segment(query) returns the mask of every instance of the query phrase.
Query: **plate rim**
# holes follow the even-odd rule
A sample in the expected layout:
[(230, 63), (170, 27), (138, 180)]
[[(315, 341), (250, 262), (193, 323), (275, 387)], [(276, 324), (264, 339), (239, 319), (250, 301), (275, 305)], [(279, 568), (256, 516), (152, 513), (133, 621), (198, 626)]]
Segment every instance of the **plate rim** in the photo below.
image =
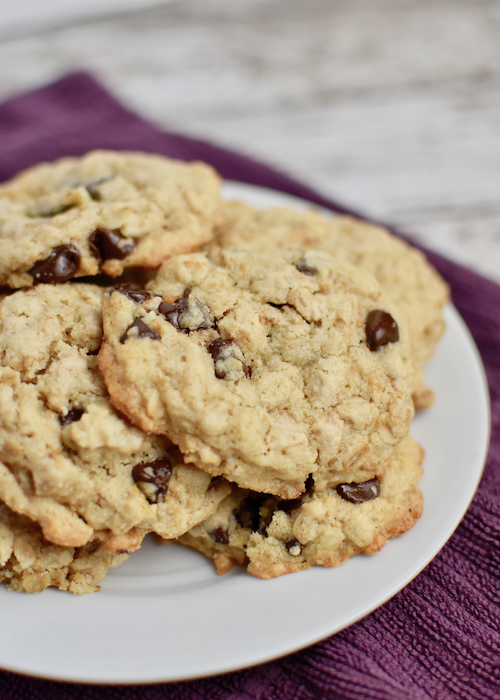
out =
[[(233, 672), (278, 659), (308, 647), (346, 628), (364, 618), (392, 598), (418, 575), (428, 565), (447, 543), (461, 522), (475, 495), (484, 472), (491, 432), (491, 411), (489, 389), (486, 374), (482, 360), (472, 335), (457, 309), (449, 304), (445, 313), (456, 321), (468, 342), (468, 350), (472, 352), (478, 374), (487, 422), (484, 436), (481, 461), (482, 465), (476, 476), (475, 485), (470, 490), (462, 505), (460, 518), (455, 517), (443, 532), (426, 556), (410, 571), (387, 590), (383, 597), (352, 613), (349, 618), (340, 625), (325, 624), (297, 642), (290, 642), (277, 653), (261, 653), (257, 650), (250, 654), (243, 665), (236, 659), (211, 670), (200, 670), (190, 675), (165, 674), (164, 670), (152, 678), (143, 678), (139, 675), (124, 680), (114, 677), (104, 678), (93, 678), (49, 672), (44, 674), (39, 671), (31, 671), (25, 663), (4, 665), (0, 657), (0, 667), (4, 670), (32, 678), (83, 684), (88, 685), (149, 685), (159, 683), (169, 683), (207, 678), (226, 673)], [(307, 201), (278, 191), (238, 182), (226, 181), (224, 190), (236, 193), (236, 197), (248, 199), (250, 191), (254, 191), (257, 195), (265, 193), (267, 197), (280, 199), (288, 206), (312, 207), (333, 214), (329, 210), (325, 210)], [(234, 198), (234, 194), (229, 195)]]

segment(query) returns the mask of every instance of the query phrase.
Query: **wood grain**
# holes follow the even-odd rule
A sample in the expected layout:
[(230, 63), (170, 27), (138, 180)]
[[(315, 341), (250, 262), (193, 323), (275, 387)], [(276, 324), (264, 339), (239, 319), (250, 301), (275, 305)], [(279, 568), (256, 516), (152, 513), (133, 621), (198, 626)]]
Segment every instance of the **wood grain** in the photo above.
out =
[(400, 225), (427, 245), (500, 281), (500, 4), (495, 0), (310, 0), (237, 0), (184, 0), (157, 7), (31, 33), (25, 36), (4, 34), (0, 44), (0, 98), (36, 86), (78, 67), (92, 70), (119, 98), (159, 125), (213, 140), (270, 162), (311, 185), (368, 213)]

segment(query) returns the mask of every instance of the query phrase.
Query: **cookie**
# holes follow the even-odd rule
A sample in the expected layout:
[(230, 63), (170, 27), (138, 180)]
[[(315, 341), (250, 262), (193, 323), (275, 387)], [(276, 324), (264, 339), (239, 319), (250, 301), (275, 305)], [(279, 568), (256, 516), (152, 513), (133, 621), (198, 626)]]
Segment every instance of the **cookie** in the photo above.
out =
[(382, 475), (362, 484), (347, 483), (322, 491), (311, 488), (299, 499), (284, 501), (265, 495), (234, 488), (232, 493), (222, 501), (215, 515), (177, 540), (212, 559), (219, 574), (223, 574), (234, 565), (246, 565), (250, 574), (266, 579), (316, 566), (337, 566), (356, 554), (372, 554), (380, 550), (389, 539), (403, 534), (413, 526), (422, 513), (423, 499), (418, 484), (422, 471), (423, 451), (411, 436), (407, 436), (393, 451)]
[(226, 205), (225, 215), (226, 223), (220, 230), (215, 243), (224, 247), (235, 247), (261, 252), (274, 248), (313, 249), (325, 251), (342, 260), (364, 269), (376, 278), (385, 296), (398, 307), (402, 318), (409, 331), (410, 351), (416, 374), (413, 396), (416, 407), (422, 408), (432, 403), (434, 399), (432, 391), (426, 387), (423, 378), (422, 368), (432, 355), (444, 328), (442, 313), (444, 305), (449, 301), (449, 291), (446, 284), (422, 253), (380, 227), (350, 217), (338, 216), (328, 219), (313, 211), (306, 212), (283, 208), (257, 210), (242, 202), (233, 202)]
[(89, 593), (100, 589), (99, 583), (103, 580), (109, 569), (118, 566), (128, 558), (128, 553), (110, 553), (99, 539), (92, 540), (87, 545), (77, 548), (63, 547), (52, 544), (43, 537), (40, 527), (28, 518), (15, 513), (0, 502), (0, 582), (4, 582), (8, 588), (29, 593), (38, 593), (50, 586), (76, 594)]
[(212, 484), (210, 476), (191, 465), (185, 465), (178, 450), (163, 438), (147, 434), (131, 424), (113, 408), (98, 366), (97, 354), (102, 341), (101, 288), (80, 283), (68, 283), (59, 285), (41, 285), (16, 292), (4, 299), (0, 308), (0, 499), (15, 512), (38, 522), (46, 539), (62, 547), (82, 547), (97, 537), (104, 539), (108, 552), (135, 550), (146, 532), (181, 534), (214, 511), (230, 487), (221, 482)]
[(208, 166), (201, 163), (188, 164), (151, 154), (104, 151), (94, 151), (82, 157), (63, 158), (53, 163), (36, 166), (0, 186), (0, 284), (16, 288), (42, 283), (62, 282), (72, 278), (98, 274), (99, 270), (115, 278), (130, 266), (155, 267), (170, 256), (195, 250), (212, 239), (214, 224), (220, 220), (221, 201), (219, 176)]
[(393, 446), (407, 434), (413, 413), (410, 391), (413, 371), (407, 356), (404, 327), (398, 331), (397, 314), (381, 296), (377, 282), (371, 276), (324, 253), (284, 251), (278, 255), (225, 250), (208, 254), (179, 255), (163, 264), (148, 292), (129, 293), (125, 287), (112, 290), (103, 297), (104, 342), (99, 354), (99, 363), (114, 405), (145, 431), (166, 436), (178, 445), (186, 460), (214, 476), (222, 475), (242, 487), (295, 499), (302, 491), (311, 472), (318, 487), (323, 488), (339, 478), (364, 480), (379, 469)]
[[(247, 566), (249, 562), (246, 552), (246, 548), (253, 530), (258, 531), (261, 523), (260, 509), (266, 502), (273, 510), (281, 500), (268, 494), (261, 494), (237, 487), (233, 485), (230, 494), (223, 499), (213, 515), (177, 539), (176, 542), (189, 547), (201, 553), (212, 560), (218, 574), (222, 575), (236, 565)], [(271, 511), (267, 507), (264, 519)], [(159, 544), (167, 543), (160, 539)]]

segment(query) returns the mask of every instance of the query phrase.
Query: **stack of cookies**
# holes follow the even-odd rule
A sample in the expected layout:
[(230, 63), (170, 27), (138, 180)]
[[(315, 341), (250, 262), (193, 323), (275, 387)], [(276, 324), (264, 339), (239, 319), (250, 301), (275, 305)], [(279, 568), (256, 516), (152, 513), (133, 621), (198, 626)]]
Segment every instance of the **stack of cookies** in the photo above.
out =
[(0, 579), (13, 589), (37, 593), (50, 585), (76, 594), (97, 590), (108, 569), (122, 563), (151, 533), (160, 541), (176, 541), (210, 556), (219, 574), (238, 564), (262, 579), (317, 566), (335, 566), (355, 554), (377, 552), (389, 538), (407, 532), (422, 512), (422, 496), (418, 487), (423, 451), (408, 433), (415, 408), (425, 408), (434, 399), (421, 374), (444, 328), (441, 311), (448, 298), (447, 287), (421, 254), (380, 228), (345, 217), (326, 219), (315, 213), (278, 208), (258, 211), (245, 204), (223, 202), (218, 174), (202, 163), (185, 164), (149, 154), (97, 152), (33, 168), (0, 187), (0, 535)]

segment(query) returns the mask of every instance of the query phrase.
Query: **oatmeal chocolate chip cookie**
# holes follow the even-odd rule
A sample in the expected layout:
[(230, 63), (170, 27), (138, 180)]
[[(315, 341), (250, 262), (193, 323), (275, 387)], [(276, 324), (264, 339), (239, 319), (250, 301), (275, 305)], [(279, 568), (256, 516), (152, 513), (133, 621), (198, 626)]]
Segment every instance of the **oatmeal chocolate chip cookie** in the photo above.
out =
[(300, 497), (291, 501), (282, 501), (269, 494), (262, 494), (243, 489), (233, 485), (231, 493), (222, 500), (214, 514), (204, 521), (176, 540), (180, 544), (187, 546), (203, 554), (213, 561), (217, 573), (221, 575), (225, 573), (235, 565), (246, 566), (249, 561), (245, 551), (252, 532), (264, 531), (264, 527), (270, 523), (270, 519), (278, 503), (300, 502)]
[(219, 222), (221, 204), (219, 176), (208, 166), (201, 163), (188, 164), (151, 154), (103, 151), (94, 151), (80, 158), (64, 158), (53, 163), (40, 165), (22, 173), (12, 180), (0, 186), (0, 284), (16, 288), (42, 283), (62, 282), (72, 278), (97, 274), (100, 270), (113, 277), (120, 275), (127, 266), (156, 267), (168, 257), (195, 250), (212, 239), (214, 223)]
[(342, 215), (327, 220), (315, 211), (300, 212), (292, 209), (276, 208), (257, 210), (242, 202), (231, 202), (226, 205), (225, 215), (226, 223), (220, 230), (215, 243), (224, 247), (234, 247), (263, 252), (274, 248), (313, 249), (329, 252), (338, 259), (346, 261), (367, 271), (377, 279), (384, 295), (399, 308), (401, 317), (409, 331), (410, 351), (416, 373), (413, 396), (416, 407), (423, 408), (433, 402), (433, 392), (424, 385), (422, 368), (432, 355), (444, 328), (442, 313), (443, 307), (449, 300), (448, 286), (420, 252), (380, 227)]
[(222, 482), (212, 484), (210, 476), (191, 465), (185, 465), (178, 450), (159, 437), (146, 434), (126, 421), (113, 408), (97, 365), (97, 355), (102, 339), (101, 299), (103, 290), (93, 285), (71, 283), (60, 285), (41, 285), (14, 293), (3, 301), (0, 308), (0, 499), (14, 511), (38, 522), (47, 540), (64, 547), (82, 547), (92, 540), (98, 532), (110, 531), (105, 543), (108, 551), (136, 549), (137, 530), (155, 532), (163, 536), (170, 532), (181, 534), (213, 512), (230, 487)]
[(381, 549), (389, 539), (402, 534), (411, 528), (422, 513), (423, 501), (418, 482), (421, 476), (423, 451), (411, 436), (407, 436), (391, 453), (382, 477), (375, 476), (363, 483), (340, 483), (335, 487), (322, 491), (315, 490), (312, 480), (304, 496), (294, 500), (282, 501), (270, 496), (234, 488), (232, 493), (222, 501), (216, 513), (177, 540), (212, 559), (219, 574), (223, 574), (234, 565), (247, 565), (249, 573), (266, 579), (316, 566), (337, 566), (352, 556), (361, 553), (373, 554)]
[[(166, 436), (178, 445), (186, 460), (214, 476), (222, 475), (240, 486), (293, 499), (301, 493), (310, 472), (322, 489), (341, 476), (358, 479), (369, 478), (382, 464), (393, 446), (407, 434), (413, 413), (410, 391), (412, 368), (406, 357), (403, 326), (398, 329), (397, 315), (380, 295), (378, 284), (371, 276), (324, 253), (284, 251), (277, 255), (218, 250), (211, 257), (202, 253), (176, 257), (164, 263), (148, 290), (130, 291), (125, 287), (109, 291), (103, 298), (104, 341), (98, 360), (114, 405), (145, 431)], [(378, 320), (371, 317), (375, 311), (383, 315)]]
[(118, 566), (128, 558), (128, 553), (110, 553), (100, 539), (95, 539), (80, 548), (63, 547), (52, 544), (44, 538), (39, 526), (30, 519), (15, 513), (0, 502), (0, 582), (4, 582), (10, 589), (32, 593), (38, 593), (50, 586), (76, 594), (81, 594), (100, 590), (99, 583), (104, 579), (109, 569)]

